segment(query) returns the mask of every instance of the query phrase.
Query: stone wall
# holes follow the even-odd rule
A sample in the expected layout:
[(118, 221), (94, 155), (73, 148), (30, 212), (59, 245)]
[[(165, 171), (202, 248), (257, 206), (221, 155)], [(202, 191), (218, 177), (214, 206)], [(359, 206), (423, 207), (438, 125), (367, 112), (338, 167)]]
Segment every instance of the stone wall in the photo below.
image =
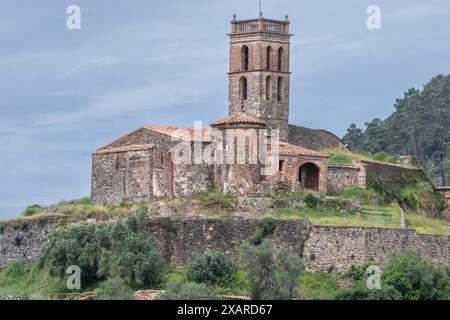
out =
[(327, 189), (329, 193), (334, 194), (340, 193), (350, 188), (360, 186), (359, 179), (360, 173), (361, 171), (359, 167), (352, 165), (328, 165), (327, 182)]
[(307, 269), (317, 271), (335, 271), (340, 272), (345, 270), (351, 265), (357, 265), (372, 260), (382, 265), (386, 262), (391, 253), (408, 249), (413, 249), (418, 250), (428, 259), (440, 265), (450, 265), (450, 236), (416, 234), (415, 230), (401, 229), (373, 228), (351, 227), (314, 226), (310, 232), (308, 240), (305, 245), (304, 256), (304, 262)]
[(365, 160), (361, 161), (356, 162), (364, 167), (368, 186), (371, 182), (370, 179), (376, 179), (382, 182), (385, 187), (392, 190), (397, 191), (401, 189), (413, 179), (422, 180), (429, 180), (423, 170), (412, 167), (409, 168), (404, 166), (373, 161), (368, 161)]
[(93, 155), (92, 162), (92, 179), (91, 183), (92, 187), (91, 196), (94, 203), (101, 203), (109, 205), (118, 204), (125, 201), (131, 203), (135, 203), (149, 200), (152, 195), (153, 176), (152, 178), (153, 150), (141, 150), (139, 151), (127, 151), (119, 152), (97, 153)]
[[(415, 231), (406, 229), (366, 228), (358, 227), (312, 226), (304, 220), (278, 220), (277, 226), (272, 238), (275, 246), (287, 245), (290, 250), (300, 253), (303, 248), (303, 257), (306, 268), (312, 271), (331, 271), (338, 272), (346, 270), (349, 266), (362, 263), (371, 259), (382, 265), (392, 252), (413, 248), (421, 251), (427, 259), (443, 265), (450, 265), (450, 237), (435, 235), (418, 235)], [(259, 220), (253, 218), (233, 217), (217, 219), (194, 217), (183, 218), (150, 218), (146, 223), (145, 229), (156, 238), (168, 259), (177, 266), (183, 266), (195, 251), (201, 252), (207, 249), (213, 249), (222, 251), (236, 261), (238, 257), (238, 249), (242, 242), (250, 237), (257, 229)], [(4, 266), (8, 261), (15, 260), (30, 262), (35, 261), (39, 256), (40, 249), (48, 238), (49, 234), (59, 223), (54, 219), (24, 223), (12, 223), (3, 227), (0, 231), (0, 267)]]
[(41, 249), (43, 245), (47, 240), (50, 233), (58, 225), (57, 220), (58, 219), (46, 218), (45, 219), (35, 220), (29, 222), (25, 221), (17, 221), (1, 224), (0, 235), (0, 268), (3, 268), (6, 263), (13, 260), (18, 260), (27, 263), (34, 262), (39, 258)]

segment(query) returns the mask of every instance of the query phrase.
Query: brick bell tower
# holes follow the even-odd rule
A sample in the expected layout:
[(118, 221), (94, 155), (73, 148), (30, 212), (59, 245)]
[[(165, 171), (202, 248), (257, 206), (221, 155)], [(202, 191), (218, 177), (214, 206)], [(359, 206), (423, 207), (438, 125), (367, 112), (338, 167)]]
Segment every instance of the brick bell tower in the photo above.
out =
[(266, 122), (271, 129), (280, 129), (280, 141), (287, 141), (288, 129), (289, 106), (290, 72), (289, 60), (290, 54), (290, 39), (288, 15), (284, 21), (265, 19), (261, 14), (260, 18), (248, 20), (237, 20), (235, 15), (231, 22), (230, 47), (229, 92), (229, 115), (243, 113), (255, 116)]

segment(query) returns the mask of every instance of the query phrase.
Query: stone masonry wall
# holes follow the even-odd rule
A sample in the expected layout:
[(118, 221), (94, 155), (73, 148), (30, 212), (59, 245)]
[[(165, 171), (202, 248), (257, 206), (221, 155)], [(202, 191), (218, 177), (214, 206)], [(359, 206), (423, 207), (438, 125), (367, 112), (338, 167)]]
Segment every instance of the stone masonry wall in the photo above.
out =
[[(352, 265), (359, 264), (372, 259), (379, 263), (383, 264), (392, 252), (412, 248), (419, 250), (430, 260), (443, 265), (450, 265), (450, 236), (420, 235), (412, 230), (398, 229), (324, 226), (311, 226), (304, 220), (279, 220), (275, 231), (272, 237), (274, 246), (287, 245), (291, 250), (299, 253), (304, 248), (303, 258), (306, 268), (311, 271), (343, 271)], [(181, 266), (186, 263), (194, 252), (201, 252), (207, 249), (213, 249), (222, 251), (232, 259), (237, 260), (239, 247), (242, 242), (250, 237), (258, 227), (258, 219), (250, 219), (239, 217), (234, 217), (218, 219), (193, 217), (171, 219), (167, 218), (154, 218), (148, 220), (145, 229), (156, 238), (166, 256), (174, 265)], [(49, 234), (57, 225), (57, 220), (31, 222), (26, 224), (8, 225), (0, 230), (0, 269), (10, 260), (20, 260), (28, 263), (37, 260), (41, 248), (48, 238)]]
[(14, 260), (22, 261), (26, 263), (30, 263), (36, 261), (40, 256), (40, 252), (42, 247), (47, 240), (51, 231), (55, 229), (58, 224), (56, 220), (47, 218), (44, 220), (39, 220), (28, 223), (24, 222), (13, 222), (1, 225), (0, 234), (0, 268), (3, 268), (7, 262)]
[(367, 182), (370, 182), (370, 179), (374, 177), (382, 182), (386, 188), (397, 191), (403, 187), (406, 182), (413, 178), (420, 180), (428, 180), (424, 171), (420, 169), (406, 167), (398, 165), (385, 163), (374, 161), (367, 161), (358, 161), (358, 163), (365, 167)]
[(350, 188), (359, 186), (359, 178), (360, 168), (350, 165), (328, 165), (327, 182), (327, 191), (332, 194), (340, 193)]
[(382, 265), (386, 262), (391, 253), (407, 249), (412, 249), (419, 250), (427, 259), (441, 265), (450, 265), (450, 236), (416, 234), (415, 230), (400, 229), (349, 227), (316, 226), (312, 228), (308, 240), (305, 245), (304, 258), (305, 267), (310, 270), (319, 271), (335, 271), (340, 272), (345, 270), (351, 265), (357, 265), (372, 260)]

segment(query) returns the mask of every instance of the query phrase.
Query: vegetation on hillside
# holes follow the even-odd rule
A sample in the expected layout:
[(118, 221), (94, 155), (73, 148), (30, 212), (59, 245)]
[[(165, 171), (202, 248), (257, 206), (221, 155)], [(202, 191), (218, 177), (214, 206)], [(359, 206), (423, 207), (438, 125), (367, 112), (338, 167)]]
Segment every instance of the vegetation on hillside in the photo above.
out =
[(358, 128), (355, 124), (351, 124), (343, 138), (344, 142), (354, 151), (372, 154), (382, 152), (393, 155), (411, 155), (416, 162), (422, 166), (442, 185), (442, 177), (448, 185), (450, 181), (450, 75), (440, 75), (435, 77), (424, 86), (422, 90), (410, 89), (405, 93), (403, 98), (397, 100), (394, 105), (395, 111), (384, 120), (375, 119), (365, 124), (365, 129)]
[(356, 160), (369, 160), (383, 162), (393, 164), (400, 164), (401, 162), (399, 157), (395, 156), (391, 156), (386, 153), (382, 151), (372, 154), (368, 152), (362, 152), (360, 149), (359, 152), (355, 150), (348, 150), (339, 148), (322, 149), (321, 151), (329, 156), (329, 162), (332, 164), (341, 164), (348, 165), (352, 164)]

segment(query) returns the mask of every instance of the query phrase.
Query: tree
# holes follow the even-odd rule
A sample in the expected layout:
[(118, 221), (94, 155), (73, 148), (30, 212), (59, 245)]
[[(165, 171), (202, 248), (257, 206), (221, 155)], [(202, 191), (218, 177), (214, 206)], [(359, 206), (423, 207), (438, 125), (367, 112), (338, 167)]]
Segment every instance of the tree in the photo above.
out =
[(383, 285), (392, 286), (402, 295), (403, 299), (410, 300), (433, 300), (446, 298), (447, 292), (447, 284), (445, 281), (447, 274), (445, 270), (422, 258), (420, 253), (416, 251), (405, 251), (407, 252), (394, 254), (386, 265), (382, 278)]
[(297, 254), (289, 253), (286, 248), (280, 249), (277, 255), (274, 254), (271, 242), (266, 238), (260, 245), (256, 246), (246, 243), (241, 246), (241, 257), (246, 263), (251, 290), (251, 297), (256, 300), (279, 299), (291, 299), (296, 296), (298, 287), (298, 280), (303, 271), (303, 265), (301, 259)]
[(157, 283), (161, 278), (165, 261), (161, 250), (153, 237), (135, 226), (142, 226), (143, 222), (138, 222), (139, 217), (131, 217), (125, 222), (90, 224), (83, 222), (78, 224), (70, 225), (66, 228), (58, 228), (51, 234), (47, 243), (42, 252), (41, 264), (47, 264), (49, 268), (49, 273), (53, 276), (65, 277), (67, 268), (71, 265), (77, 265), (81, 270), (82, 286), (111, 277), (120, 277), (132, 284), (140, 285)]
[[(351, 124), (342, 140), (348, 144), (350, 148), (374, 153), (382, 151), (394, 155), (412, 155), (417, 163), (421, 164), (429, 173), (436, 176), (438, 171), (436, 167), (440, 165), (440, 161), (433, 156), (437, 152), (441, 152), (444, 156), (444, 161), (450, 158), (450, 75), (438, 75), (430, 80), (421, 90), (409, 89), (401, 99), (397, 99), (394, 105), (395, 111), (384, 120), (376, 119), (367, 123), (364, 131)], [(445, 168), (445, 176), (450, 176), (450, 168)], [(438, 172), (441, 177), (442, 172)]]
[(364, 136), (364, 132), (362, 128), (357, 128), (356, 124), (352, 123), (348, 129), (342, 140), (351, 150), (355, 150), (359, 151), (362, 150)]
[(237, 267), (221, 253), (216, 251), (209, 250), (201, 254), (194, 254), (194, 255), (187, 265), (186, 270), (186, 275), (188, 280), (200, 283), (217, 284), (225, 284), (233, 280), (237, 272)]

